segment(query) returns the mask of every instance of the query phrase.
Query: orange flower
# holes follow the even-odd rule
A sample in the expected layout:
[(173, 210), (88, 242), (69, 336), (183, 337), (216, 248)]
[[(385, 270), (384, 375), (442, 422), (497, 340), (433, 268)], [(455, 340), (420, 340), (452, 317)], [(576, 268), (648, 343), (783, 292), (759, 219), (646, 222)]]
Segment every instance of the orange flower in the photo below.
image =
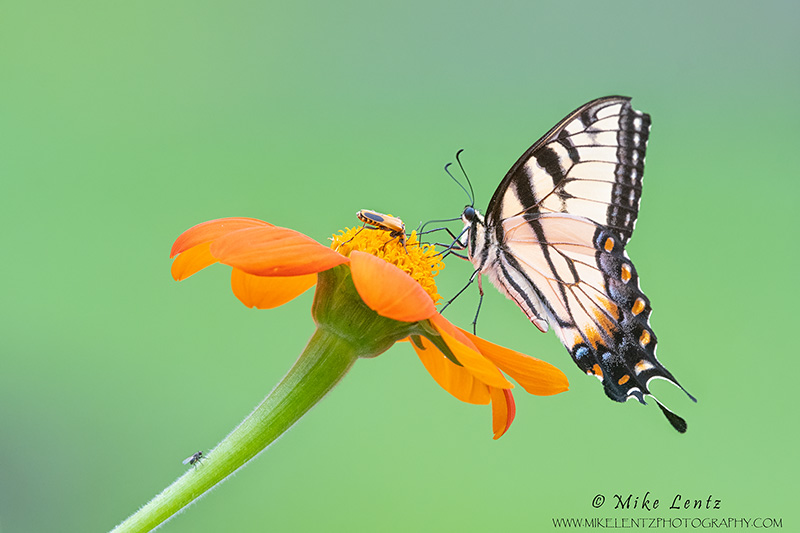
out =
[[(179, 281), (216, 262), (233, 267), (231, 282), (234, 295), (247, 306), (261, 309), (277, 307), (306, 291), (327, 273), (337, 273), (337, 290), (351, 285), (358, 294), (345, 305), (333, 304), (330, 290), (323, 295), (318, 285), (313, 312), (316, 321), (347, 338), (363, 337), (365, 347), (357, 348), (359, 357), (375, 357), (399, 340), (410, 340), (424, 366), (440, 386), (461, 401), (477, 404), (492, 404), (494, 439), (501, 437), (514, 419), (515, 407), (511, 390), (514, 386), (502, 372), (515, 379), (527, 392), (538, 395), (552, 395), (569, 389), (567, 379), (559, 369), (542, 361), (491, 343), (454, 326), (436, 311), (435, 302), (439, 297), (432, 279), (443, 266), (438, 255), (429, 245), (420, 245), (412, 232), (404, 247), (385, 231), (352, 229), (333, 237), (333, 247), (329, 248), (296, 231), (249, 218), (224, 218), (203, 223), (187, 230), (174, 243), (170, 257), (176, 257), (172, 266), (172, 276)], [(340, 317), (354, 311), (357, 298), (376, 316)]]

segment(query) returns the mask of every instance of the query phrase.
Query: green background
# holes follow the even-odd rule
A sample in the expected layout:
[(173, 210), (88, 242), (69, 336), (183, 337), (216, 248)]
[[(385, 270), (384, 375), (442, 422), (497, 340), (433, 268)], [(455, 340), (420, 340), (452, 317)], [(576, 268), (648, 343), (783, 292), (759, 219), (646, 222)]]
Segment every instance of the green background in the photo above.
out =
[[(660, 358), (700, 403), (662, 381), (652, 387), (660, 399), (689, 421), (688, 434), (678, 435), (655, 407), (609, 402), (597, 380), (582, 375), (552, 334), (540, 334), (514, 305), (490, 289), (478, 324), (481, 336), (557, 364), (571, 380), (570, 392), (546, 399), (517, 393), (517, 420), (501, 441), (491, 440), (489, 407), (461, 404), (435, 385), (407, 344), (356, 365), (341, 386), (256, 461), (166, 526), (164, 531), (480, 531), (500, 527), (526, 531), (550, 530), (552, 517), (782, 518), (784, 529), (799, 528), (796, 496), (798, 424), (792, 387), (796, 385), (798, 176), (793, 161), (800, 140), (798, 2), (491, 2), (228, 2), (4, 2), (0, 7), (0, 211), (2, 238), (0, 346), (0, 531), (101, 531), (110, 529), (185, 471), (180, 460), (219, 441), (264, 397), (290, 366), (312, 333), (311, 292), (275, 311), (246, 310), (230, 293), (228, 268), (217, 266), (179, 284), (170, 279), (168, 250), (176, 236), (195, 223), (226, 216), (252, 216), (297, 229), (323, 242), (363, 207), (396, 214), (412, 228), (421, 220), (459, 216), (466, 197), (440, 170), (460, 147), (483, 210), (498, 182), (520, 154), (569, 111), (594, 97), (622, 93), (653, 118), (641, 212), (629, 250), (652, 304)], [(658, 512), (613, 511), (612, 495), (647, 493), (663, 502)], [(453, 259), (439, 279), (442, 295), (453, 295), (470, 274), (469, 264)], [(667, 509), (674, 496), (722, 499), (722, 510), (678, 511)], [(474, 314), (478, 294), (470, 290), (446, 315), (465, 326)], [(596, 493), (608, 499), (601, 510), (591, 507)]]

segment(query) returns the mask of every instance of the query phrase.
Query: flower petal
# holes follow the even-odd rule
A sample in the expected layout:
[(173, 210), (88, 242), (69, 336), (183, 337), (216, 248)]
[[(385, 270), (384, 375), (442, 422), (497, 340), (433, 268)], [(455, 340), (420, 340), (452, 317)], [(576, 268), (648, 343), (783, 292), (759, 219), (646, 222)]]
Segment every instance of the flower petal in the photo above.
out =
[(347, 262), (347, 258), (301, 233), (290, 229), (274, 226), (260, 226), (247, 228), (223, 235), (215, 240), (210, 247), (211, 254), (221, 262), (248, 273), (259, 276), (296, 276), (317, 273)]
[(228, 217), (209, 221), (198, 224), (183, 232), (176, 240), (171, 249), (170, 258), (191, 248), (200, 244), (210, 242), (215, 240), (221, 236), (244, 228), (264, 226), (272, 226), (271, 224), (257, 219), (240, 217)]
[(505, 378), (496, 366), (482, 355), (471, 341), (441, 315), (437, 313), (430, 319), (458, 361), (478, 379), (491, 386), (510, 389), (514, 386)]
[(493, 421), (492, 425), (493, 435), (493, 439), (497, 440), (507, 431), (514, 419), (516, 410), (513, 396), (510, 390), (490, 387), (490, 391), (492, 406), (492, 413)]
[(501, 346), (492, 343), (465, 331), (461, 330), (477, 347), (481, 353), (504, 372), (514, 379), (528, 392), (535, 395), (552, 395), (568, 390), (569, 384), (566, 376), (556, 367), (546, 362)]
[(236, 297), (246, 306), (250, 308), (255, 307), (259, 309), (271, 309), (284, 304), (306, 291), (316, 283), (317, 275), (311, 274), (300, 276), (279, 277), (275, 276), (269, 277), (255, 276), (234, 268), (232, 272), (231, 281), (232, 289)]
[(384, 260), (370, 254), (354, 250), (350, 255), (352, 279), (357, 291), (366, 305), (375, 311), (380, 315), (394, 320), (406, 322), (416, 322), (427, 319), (436, 314), (434, 302), (428, 294), (410, 275)]
[(181, 281), (187, 278), (197, 272), (217, 262), (217, 259), (212, 256), (209, 251), (210, 243), (202, 243), (193, 247), (183, 250), (175, 259), (171, 267), (171, 273), (174, 280)]
[(427, 339), (423, 337), (419, 337), (422, 347), (418, 346), (416, 342), (411, 343), (424, 366), (438, 384), (449, 393), (461, 401), (474, 404), (486, 404), (490, 402), (489, 387), (477, 379), (466, 369), (453, 363), (448, 359)]

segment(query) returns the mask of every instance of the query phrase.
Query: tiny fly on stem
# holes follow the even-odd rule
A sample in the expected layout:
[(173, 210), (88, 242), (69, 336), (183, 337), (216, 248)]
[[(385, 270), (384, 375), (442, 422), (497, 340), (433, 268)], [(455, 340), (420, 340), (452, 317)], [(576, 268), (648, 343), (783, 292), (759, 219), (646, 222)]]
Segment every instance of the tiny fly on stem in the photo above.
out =
[(203, 456), (203, 451), (199, 451), (184, 459), (181, 464), (188, 465), (193, 465), (197, 464), (201, 460)]

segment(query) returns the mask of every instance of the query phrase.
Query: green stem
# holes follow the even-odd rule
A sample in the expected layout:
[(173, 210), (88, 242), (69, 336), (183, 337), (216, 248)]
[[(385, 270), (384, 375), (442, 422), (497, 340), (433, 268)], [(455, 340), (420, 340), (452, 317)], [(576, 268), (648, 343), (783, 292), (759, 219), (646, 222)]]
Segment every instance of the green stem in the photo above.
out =
[(222, 441), (195, 467), (190, 469), (150, 502), (115, 528), (114, 532), (142, 532), (149, 531), (167, 520), (226, 478), (254, 457), (287, 430), (338, 383), (358, 358), (357, 351), (353, 344), (327, 328), (318, 328), (296, 363), (282, 380), (256, 409)]

